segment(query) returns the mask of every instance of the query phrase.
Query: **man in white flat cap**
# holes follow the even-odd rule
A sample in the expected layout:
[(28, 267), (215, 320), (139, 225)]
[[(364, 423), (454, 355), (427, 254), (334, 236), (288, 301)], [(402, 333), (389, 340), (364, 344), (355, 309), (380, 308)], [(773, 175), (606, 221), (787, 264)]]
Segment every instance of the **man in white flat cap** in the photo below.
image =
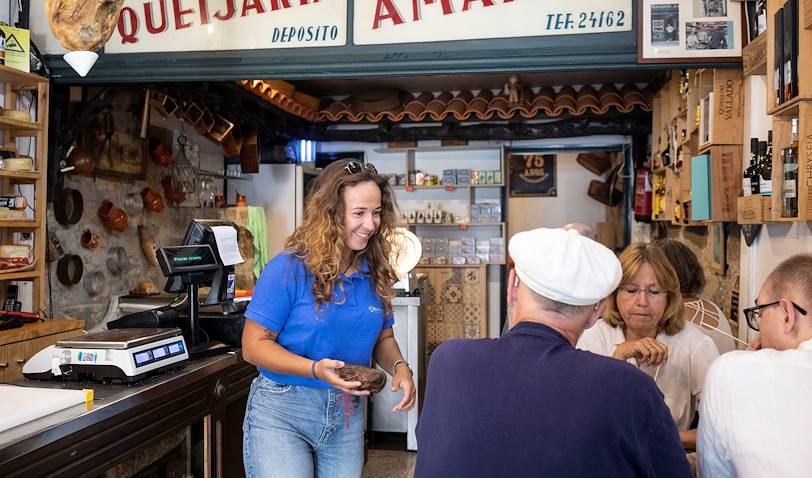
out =
[(611, 250), (571, 229), (537, 229), (513, 235), (508, 248), (516, 267), (509, 275), (508, 296), (511, 330), (500, 339), (453, 340), (442, 343), (431, 356), (422, 413), (417, 426), (418, 452), (415, 477), (480, 476), (567, 476), (590, 477), (625, 476), (691, 477), (691, 473), (674, 422), (660, 393), (651, 378), (628, 364), (573, 348), (580, 335), (600, 318), (607, 300), (622, 278), (621, 265)]

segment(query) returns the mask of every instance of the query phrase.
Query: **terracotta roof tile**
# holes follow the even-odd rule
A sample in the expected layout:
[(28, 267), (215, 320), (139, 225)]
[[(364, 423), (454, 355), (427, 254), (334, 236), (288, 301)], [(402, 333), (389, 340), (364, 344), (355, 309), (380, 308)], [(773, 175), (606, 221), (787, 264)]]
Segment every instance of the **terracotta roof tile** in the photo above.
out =
[(501, 91), (497, 94), (490, 90), (481, 90), (475, 95), (470, 91), (463, 91), (454, 96), (453, 92), (442, 92), (436, 95), (426, 91), (417, 95), (389, 90), (371, 92), (337, 101), (325, 100), (317, 112), (297, 102), (276, 88), (272, 81), (244, 80), (239, 83), (248, 90), (287, 111), (312, 121), (345, 122), (366, 122), (375, 123), (385, 119), (393, 122), (408, 121), (416, 122), (429, 121), (441, 121), (451, 118), (459, 121), (472, 120), (510, 119), (518, 115), (528, 119), (540, 116), (555, 117), (565, 113), (574, 116), (589, 114), (601, 115), (614, 110), (625, 113), (638, 108), (644, 111), (651, 111), (650, 94), (646, 89), (642, 91), (633, 84), (626, 84), (619, 90), (612, 84), (604, 84), (597, 90), (588, 84), (577, 91), (571, 85), (563, 86), (557, 93), (551, 86), (543, 86), (535, 95), (530, 88), (524, 87), (521, 92), (519, 104), (510, 104), (506, 95)]
[(549, 86), (542, 87), (536, 95), (528, 88), (523, 89), (520, 96), (521, 100), (518, 104), (509, 104), (506, 94), (500, 93), (495, 95), (491, 90), (482, 90), (475, 95), (469, 91), (463, 91), (455, 96), (450, 92), (443, 92), (435, 96), (427, 91), (405, 102), (401, 111), (389, 111), (385, 113), (366, 113), (354, 111), (350, 99), (331, 103), (318, 111), (318, 120), (325, 121), (376, 122), (385, 117), (394, 122), (408, 120), (416, 122), (425, 121), (442, 121), (451, 117), (460, 121), (476, 119), (481, 120), (499, 119), (507, 120), (519, 115), (525, 118), (534, 118), (541, 115), (551, 117), (567, 114), (575, 116), (587, 114), (604, 114), (610, 111), (629, 112), (637, 108), (650, 112), (649, 92), (640, 90), (633, 84), (624, 85), (620, 91), (612, 84), (605, 84), (598, 90), (588, 85), (577, 91), (571, 86), (564, 86), (557, 93)]
[(241, 80), (238, 83), (248, 90), (283, 110), (300, 117), (313, 121), (317, 119), (317, 113), (314, 109), (294, 100), (292, 96), (295, 92), (291, 89), (289, 90), (279, 85), (292, 85), (274, 80)]

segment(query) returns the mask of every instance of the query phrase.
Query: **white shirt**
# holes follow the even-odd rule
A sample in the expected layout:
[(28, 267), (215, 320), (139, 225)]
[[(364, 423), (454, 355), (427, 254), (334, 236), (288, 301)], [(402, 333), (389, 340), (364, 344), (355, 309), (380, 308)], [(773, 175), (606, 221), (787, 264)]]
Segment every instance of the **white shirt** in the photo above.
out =
[[(721, 309), (714, 302), (704, 299), (697, 300), (684, 303), (686, 309), (685, 314), (686, 320), (700, 327), (700, 330), (711, 338), (716, 346), (720, 354), (726, 353), (736, 349), (734, 341), (731, 337), (732, 333), (730, 324)], [(713, 320), (709, 321), (709, 317), (719, 322), (717, 328), (711, 328)], [(702, 325), (707, 323), (707, 327)], [(709, 305), (712, 307), (705, 307)]]
[[(653, 378), (657, 376), (656, 383), (663, 394), (667, 405), (679, 431), (688, 430), (698, 408), (706, 373), (712, 361), (720, 355), (711, 339), (692, 324), (686, 323), (685, 328), (671, 337), (662, 332), (655, 338), (666, 345), (668, 349), (668, 361), (661, 365), (658, 374), (657, 367), (644, 366), (638, 367)], [(604, 320), (599, 320), (594, 326), (584, 332), (577, 344), (576, 348), (611, 357), (618, 345), (626, 342), (625, 334), (620, 327), (613, 327)], [(628, 363), (637, 366), (636, 359), (628, 359)]]
[(812, 473), (812, 452), (809, 447), (812, 435), (812, 340), (806, 340), (797, 349), (781, 351), (766, 349), (753, 352), (735, 351), (720, 357), (708, 371), (703, 402), (703, 411), (698, 434), (698, 449), (701, 475), (709, 478), (748, 477), (809, 477)]

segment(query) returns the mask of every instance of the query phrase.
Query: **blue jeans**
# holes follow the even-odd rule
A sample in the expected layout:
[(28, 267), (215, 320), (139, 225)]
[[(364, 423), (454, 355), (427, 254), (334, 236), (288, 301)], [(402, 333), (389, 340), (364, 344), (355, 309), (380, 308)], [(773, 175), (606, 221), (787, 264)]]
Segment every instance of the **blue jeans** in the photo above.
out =
[(359, 398), (346, 395), (337, 390), (280, 384), (259, 374), (252, 384), (248, 399), (244, 423), (243, 456), (247, 478), (289, 477), (294, 478), (352, 478), (361, 476), (363, 467), (363, 415)]

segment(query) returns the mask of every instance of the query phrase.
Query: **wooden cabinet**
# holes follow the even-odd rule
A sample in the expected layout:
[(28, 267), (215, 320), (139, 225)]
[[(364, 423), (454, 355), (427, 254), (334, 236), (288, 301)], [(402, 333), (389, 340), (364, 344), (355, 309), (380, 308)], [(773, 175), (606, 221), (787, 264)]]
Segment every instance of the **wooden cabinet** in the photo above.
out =
[[(653, 220), (668, 221), (676, 225), (691, 226), (705, 225), (709, 222), (736, 221), (736, 203), (741, 187), (741, 165), (744, 107), (742, 71), (737, 69), (717, 69), (688, 70), (685, 78), (679, 70), (671, 71), (671, 78), (655, 96), (653, 106), (651, 170), (653, 174), (654, 195)], [(705, 171), (691, 169), (693, 162), (707, 166)]]
[(5, 294), (6, 287), (13, 281), (31, 282), (31, 312), (45, 309), (45, 291), (46, 189), (48, 110), (48, 79), (0, 65), (0, 81), (4, 86), (4, 110), (24, 110), (31, 114), (32, 121), (23, 121), (0, 115), (0, 129), (3, 135), (1, 151), (11, 152), (13, 156), (30, 155), (34, 159), (34, 171), (13, 171), (0, 168), (0, 191), (4, 195), (25, 195), (31, 208), (24, 219), (0, 219), (0, 243), (5, 244), (15, 243), (31, 245), (34, 265), (26, 270), (10, 272), (0, 272), (0, 294)]
[(22, 369), (26, 361), (42, 349), (55, 343), (60, 340), (81, 335), (85, 325), (83, 320), (49, 320), (43, 322), (28, 324), (20, 328), (0, 331), (0, 383), (5, 383), (22, 378)]

